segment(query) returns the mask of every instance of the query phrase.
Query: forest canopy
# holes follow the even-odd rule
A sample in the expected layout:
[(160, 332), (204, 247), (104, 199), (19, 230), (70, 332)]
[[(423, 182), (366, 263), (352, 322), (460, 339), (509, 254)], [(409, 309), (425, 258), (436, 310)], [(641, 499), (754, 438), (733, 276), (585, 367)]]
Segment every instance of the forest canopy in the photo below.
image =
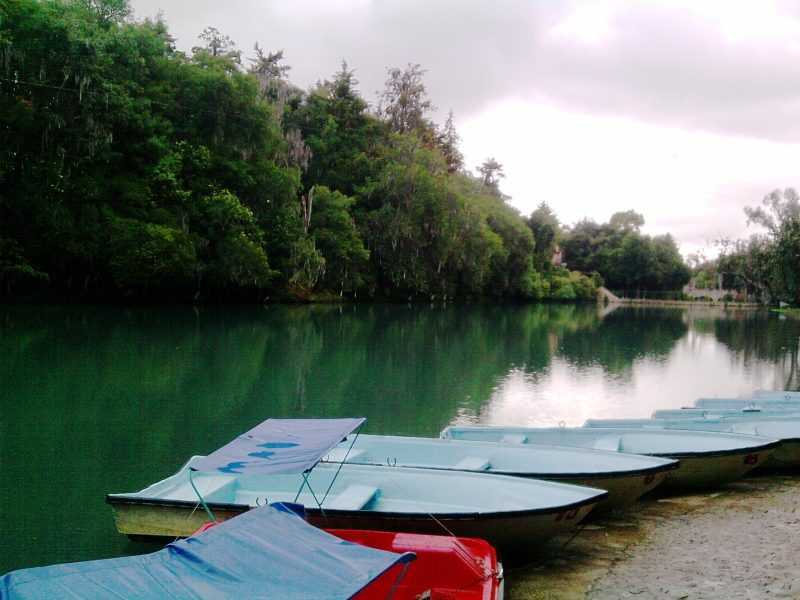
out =
[(721, 275), (724, 287), (744, 290), (763, 303), (782, 303), (800, 307), (800, 196), (794, 188), (788, 188), (783, 190), (775, 190), (765, 196), (760, 206), (744, 208), (748, 223), (759, 227), (760, 231), (745, 239), (720, 241), (721, 254), (712, 266)]
[(631, 210), (613, 214), (608, 223), (599, 224), (590, 220), (580, 221), (567, 231), (562, 242), (565, 257), (570, 267), (585, 272), (596, 272), (601, 273), (608, 288), (627, 292), (643, 290), (659, 291), (664, 290), (679, 290), (689, 281), (691, 273), (671, 235), (653, 236), (642, 234), (640, 230), (644, 223), (643, 216)]
[(680, 258), (671, 238), (645, 238), (629, 230), (598, 232), (623, 249), (604, 252), (602, 261), (589, 260), (581, 248), (581, 224), (564, 239), (573, 271), (554, 266), (551, 259), (562, 234), (557, 218), (544, 204), (526, 220), (500, 191), (502, 164), (488, 157), (475, 175), (465, 170), (453, 113), (441, 127), (433, 123), (421, 65), (388, 68), (385, 88), (374, 111), (360, 94), (355, 74), (347, 65), (306, 91), (292, 84), (282, 51), (270, 52), (257, 45), (249, 54), (213, 27), (205, 28), (191, 52), (179, 52), (162, 20), (132, 21), (126, 0), (17, 0), (0, 4), (0, 222), (0, 293), (13, 295), (37, 291), (59, 296), (245, 300), (345, 298), (414, 299), (490, 298), (567, 300), (593, 297), (601, 276), (615, 281), (629, 269), (613, 262), (648, 253), (665, 257), (646, 284), (662, 288), (681, 284), (681, 270), (669, 262)]

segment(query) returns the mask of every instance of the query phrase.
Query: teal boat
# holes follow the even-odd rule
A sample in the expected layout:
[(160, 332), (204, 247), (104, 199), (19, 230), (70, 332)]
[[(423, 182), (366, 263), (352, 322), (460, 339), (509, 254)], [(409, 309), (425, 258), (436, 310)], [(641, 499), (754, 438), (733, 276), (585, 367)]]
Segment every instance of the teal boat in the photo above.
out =
[(796, 411), (800, 412), (800, 399), (771, 397), (763, 397), (760, 396), (746, 399), (738, 398), (701, 398), (695, 401), (694, 408), (719, 410), (752, 409), (765, 409), (785, 411)]
[(666, 409), (654, 411), (652, 415), (652, 419), (664, 419), (669, 420), (678, 419), (721, 418), (766, 419), (776, 419), (800, 417), (800, 405), (789, 408), (767, 406), (735, 408), (696, 408)]
[(387, 530), (442, 534), (450, 532), (459, 536), (482, 538), (497, 546), (505, 547), (535, 543), (573, 527), (607, 496), (607, 491), (553, 482), (473, 473), (345, 464), (318, 464), (340, 441), (363, 423), (363, 419), (269, 419), (210, 455), (192, 457), (178, 472), (138, 492), (107, 495), (107, 502), (112, 506), (118, 531), (129, 536), (177, 537), (189, 535), (209, 520), (224, 520), (266, 503), (297, 502), (305, 505), (309, 522), (325, 528)]
[(800, 391), (795, 391), (779, 390), (775, 391), (765, 390), (758, 390), (753, 393), (753, 397), (760, 398), (772, 398), (788, 400), (800, 400)]
[(503, 442), (513, 444), (538, 443), (573, 446), (655, 456), (680, 460), (680, 467), (669, 474), (661, 488), (704, 488), (722, 485), (737, 479), (764, 462), (778, 445), (778, 441), (771, 438), (729, 433), (714, 433), (702, 431), (674, 431), (658, 427), (647, 430), (625, 420), (620, 420), (615, 428), (549, 428), (454, 426), (446, 428), (440, 435), (445, 438)]
[[(278, 502), (297, 502), (305, 505), (310, 523), (327, 528), (389, 530), (442, 534), (450, 531), (459, 536), (483, 538), (498, 546), (540, 541), (571, 527), (582, 520), (608, 494), (602, 490), (544, 481), (469, 473), (355, 465), (318, 464), (307, 476), (309, 487), (297, 495), (304, 482), (302, 475), (282, 475), (194, 474), (193, 482), (216, 517), (227, 518), (264, 504)], [(189, 472), (203, 457), (193, 458), (175, 474), (138, 492), (108, 495), (107, 500), (114, 509), (117, 528), (121, 533), (133, 536), (187, 536), (207, 520), (189, 480)]]
[(794, 469), (800, 466), (800, 415), (751, 412), (731, 411), (733, 414), (706, 411), (697, 409), (683, 409), (674, 411), (655, 411), (653, 419), (599, 420), (588, 420), (585, 427), (619, 427), (623, 423), (630, 427), (639, 427), (650, 430), (655, 429), (685, 430), (733, 433), (759, 436), (774, 439), (780, 442), (763, 465), (768, 468)]
[(386, 465), (450, 471), (465, 471), (543, 479), (593, 487), (608, 491), (609, 495), (602, 507), (612, 509), (626, 507), (660, 484), (679, 464), (676, 460), (573, 447), (530, 444), (516, 447), (497, 443), (413, 437), (362, 435), (356, 437), (352, 446), (350, 441), (343, 442), (322, 461), (340, 462), (344, 460), (350, 464)]

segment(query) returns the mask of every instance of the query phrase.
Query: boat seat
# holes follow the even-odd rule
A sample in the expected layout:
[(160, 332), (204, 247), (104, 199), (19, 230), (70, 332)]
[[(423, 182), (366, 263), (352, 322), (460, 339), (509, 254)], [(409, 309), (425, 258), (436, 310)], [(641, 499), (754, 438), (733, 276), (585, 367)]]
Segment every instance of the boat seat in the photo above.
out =
[[(208, 475), (204, 474), (201, 476), (197, 476), (194, 481), (196, 487), (205, 500), (220, 502), (224, 502), (228, 501), (228, 496), (232, 494), (233, 489), (236, 485), (236, 477), (231, 475)], [(196, 494), (190, 483), (187, 481), (178, 485), (163, 495), (165, 499), (178, 499), (182, 500), (188, 498), (193, 500), (197, 498)]]
[(364, 485), (355, 484), (348, 486), (340, 492), (330, 501), (323, 508), (338, 510), (361, 510), (378, 495), (379, 490), (375, 487)]
[(521, 434), (506, 434), (502, 436), (501, 441), (505, 443), (523, 444), (528, 442), (528, 438), (527, 435)]
[(490, 470), (491, 464), (487, 458), (473, 456), (469, 456), (462, 459), (452, 467), (457, 470), (482, 471)]
[(348, 455), (347, 448), (337, 447), (329, 451), (322, 459), (326, 462), (334, 462), (338, 463), (343, 462), (346, 455), (348, 462), (357, 462), (358, 457), (365, 457), (366, 450), (353, 448)]
[(616, 436), (608, 436), (602, 437), (596, 440), (592, 447), (599, 450), (605, 450), (618, 452), (622, 452), (622, 441), (621, 437), (614, 435)]

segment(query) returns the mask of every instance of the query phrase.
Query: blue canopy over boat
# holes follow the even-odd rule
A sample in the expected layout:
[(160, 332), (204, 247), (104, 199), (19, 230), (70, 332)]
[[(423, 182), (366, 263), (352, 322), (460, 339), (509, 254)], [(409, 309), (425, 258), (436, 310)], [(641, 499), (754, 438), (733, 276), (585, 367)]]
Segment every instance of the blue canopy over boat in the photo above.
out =
[(26, 569), (11, 572), (0, 579), (0, 599), (103, 598), (145, 599), (156, 598), (272, 598), (314, 600), (349, 599), (394, 565), (414, 560), (414, 553), (399, 554), (370, 548), (347, 542), (310, 525), (289, 510), (264, 506), (235, 517), (199, 535), (175, 542), (152, 554)]
[(272, 475), (276, 474), (305, 473), (312, 469), (324, 455), (365, 422), (365, 418), (343, 418), (339, 419), (268, 419), (207, 456), (192, 466), (195, 471), (215, 471), (231, 474), (255, 473)]

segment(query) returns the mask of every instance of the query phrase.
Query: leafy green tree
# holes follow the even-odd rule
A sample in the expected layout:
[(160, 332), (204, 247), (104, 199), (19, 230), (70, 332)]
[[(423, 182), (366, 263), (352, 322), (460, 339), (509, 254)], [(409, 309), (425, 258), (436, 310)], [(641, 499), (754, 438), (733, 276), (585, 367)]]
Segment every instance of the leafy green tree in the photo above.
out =
[(262, 95), (273, 101), (284, 101), (290, 86), (287, 79), (287, 75), (291, 69), (290, 65), (283, 64), (284, 58), (283, 50), (265, 53), (257, 42), (254, 47), (255, 58), (249, 59), (251, 63), (250, 72), (255, 75), (259, 82)]
[(654, 288), (656, 277), (654, 271), (656, 267), (651, 240), (642, 236), (629, 234), (624, 236), (618, 248), (611, 274), (621, 285), (623, 289), (640, 291)]
[(201, 51), (205, 50), (213, 57), (224, 57), (229, 59), (238, 64), (241, 64), (241, 52), (236, 49), (236, 45), (230, 37), (221, 33), (217, 28), (208, 25), (198, 37), (205, 43), (205, 47), (196, 47), (192, 49), (195, 54)]
[(15, 240), (0, 238), (0, 290), (8, 296), (19, 287), (32, 286), (46, 282), (49, 278), (47, 274), (37, 269), (29, 263), (24, 255), (20, 246)]
[(552, 259), (560, 233), (560, 224), (555, 214), (546, 203), (542, 202), (530, 215), (527, 222), (533, 234), (535, 246), (534, 253), (534, 267), (539, 271), (546, 271), (552, 266)]
[(614, 213), (609, 220), (609, 225), (613, 230), (625, 232), (623, 233), (639, 232), (645, 221), (642, 215), (632, 210)]
[(326, 266), (326, 260), (317, 249), (313, 238), (300, 238), (293, 245), (289, 264), (291, 272), (290, 283), (301, 297), (307, 296), (314, 288), (324, 275)]
[(599, 252), (609, 245), (607, 228), (589, 219), (585, 219), (580, 221), (567, 230), (561, 244), (568, 262), (571, 267), (583, 272), (600, 271), (605, 271), (604, 265), (601, 268)]
[(744, 286), (767, 302), (780, 301), (800, 305), (800, 198), (795, 190), (789, 188), (782, 191), (776, 190), (765, 196), (760, 207), (749, 207), (745, 209), (749, 222), (765, 229), (765, 234), (755, 234), (748, 240), (722, 240), (722, 251), (718, 263), (719, 270), (725, 277), (726, 286)]
[(484, 186), (497, 196), (501, 195), (499, 188), (499, 181), (506, 176), (503, 171), (503, 167), (495, 158), (491, 157), (485, 160), (478, 168), (481, 180)]
[(533, 235), (516, 211), (505, 205), (499, 205), (489, 213), (487, 221), (488, 225), (502, 240), (504, 250), (503, 254), (496, 254), (492, 272), (492, 280), (490, 284), (490, 292), (497, 295), (521, 298), (529, 298), (533, 296), (534, 281), (533, 254), (534, 244)]
[(719, 272), (723, 277), (723, 287), (727, 289), (743, 289), (765, 302), (771, 302), (777, 297), (771, 264), (772, 258), (772, 246), (764, 236), (755, 235), (746, 240), (720, 240), (722, 251), (717, 262)]
[(355, 199), (322, 186), (314, 188), (314, 207), (311, 223), (310, 232), (320, 253), (325, 260), (326, 268), (322, 281), (328, 289), (338, 291), (340, 295), (347, 293), (355, 293), (365, 285), (369, 263), (369, 252), (364, 245), (350, 210), (354, 203)]
[(303, 186), (307, 190), (316, 185), (322, 185), (350, 196), (354, 196), (357, 187), (361, 185), (380, 168), (379, 150), (386, 140), (386, 129), (384, 124), (367, 113), (367, 103), (358, 95), (356, 75), (343, 63), (341, 69), (334, 75), (332, 80), (319, 84), (298, 104), (290, 109), (284, 119), (287, 128), (295, 128), (299, 130), (311, 153), (307, 170), (303, 173)]
[(655, 265), (652, 272), (653, 278), (651, 285), (659, 286), (663, 289), (670, 290), (680, 289), (691, 279), (691, 271), (681, 256), (673, 237), (669, 233), (662, 236), (655, 236), (651, 239), (653, 258)]
[(744, 209), (750, 221), (765, 228), (772, 246), (769, 259), (771, 272), (775, 282), (774, 289), (778, 298), (800, 306), (800, 198), (794, 189), (788, 188), (782, 191), (776, 190), (767, 195), (762, 202), (762, 207)]
[(205, 264), (205, 275), (215, 287), (231, 286), (264, 288), (274, 274), (270, 268), (266, 253), (262, 245), (262, 235), (252, 211), (241, 203), (237, 197), (228, 190), (221, 190), (202, 198), (199, 203), (198, 220), (193, 229), (201, 235), (198, 245)]
[(369, 208), (363, 217), (362, 231), (376, 269), (378, 293), (382, 295), (393, 295), (392, 288), (401, 296), (428, 296), (442, 292), (435, 274), (446, 250), (439, 243), (445, 233), (446, 211), (443, 200), (446, 196), (445, 181), (435, 173), (444, 171), (441, 167), (443, 161), (429, 150), (419, 147), (414, 139), (397, 139), (397, 145), (392, 151), (392, 159), (379, 174), (360, 190), (359, 198), (362, 205)]
[(146, 290), (151, 287), (164, 288), (180, 288), (190, 286), (197, 267), (197, 259), (192, 241), (186, 233), (177, 229), (152, 223), (146, 223), (134, 219), (109, 216), (107, 231), (109, 235), (108, 258), (109, 269), (118, 287), (128, 291)]
[(442, 129), (437, 134), (437, 145), (443, 156), (447, 165), (447, 169), (449, 173), (454, 173), (460, 171), (463, 167), (463, 156), (459, 148), (460, 137), (456, 131), (452, 109), (450, 110), (446, 121)]
[(387, 70), (387, 77), (384, 90), (380, 95), (380, 101), (378, 113), (387, 123), (392, 131), (397, 133), (428, 132), (432, 131), (432, 127), (425, 115), (435, 108), (427, 96), (427, 92), (423, 80), (426, 71), (418, 64), (409, 63), (405, 69), (391, 68)]
[(641, 215), (633, 211), (616, 212), (606, 224), (599, 224), (590, 220), (580, 221), (564, 233), (561, 244), (568, 266), (584, 273), (597, 272), (609, 287), (619, 290), (640, 291), (677, 290), (689, 281), (691, 274), (672, 237), (668, 235), (651, 237), (639, 232), (644, 220)]
[(131, 10), (128, 4), (127, 0), (82, 0), (88, 10), (97, 15), (100, 22), (109, 23), (121, 23), (131, 15)]

